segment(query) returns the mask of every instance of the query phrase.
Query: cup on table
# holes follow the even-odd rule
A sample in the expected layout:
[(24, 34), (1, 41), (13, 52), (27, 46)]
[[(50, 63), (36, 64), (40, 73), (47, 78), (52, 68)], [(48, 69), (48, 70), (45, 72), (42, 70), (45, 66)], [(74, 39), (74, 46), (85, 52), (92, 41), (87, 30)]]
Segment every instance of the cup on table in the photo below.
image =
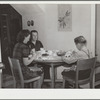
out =
[(44, 54), (45, 52), (44, 48), (40, 48), (41, 54)]
[(43, 51), (44, 49), (45, 48), (40, 48), (40, 51)]
[(49, 55), (52, 55), (53, 52), (50, 50), (48, 52)]
[(53, 50), (52, 52), (53, 56), (57, 56), (57, 50)]

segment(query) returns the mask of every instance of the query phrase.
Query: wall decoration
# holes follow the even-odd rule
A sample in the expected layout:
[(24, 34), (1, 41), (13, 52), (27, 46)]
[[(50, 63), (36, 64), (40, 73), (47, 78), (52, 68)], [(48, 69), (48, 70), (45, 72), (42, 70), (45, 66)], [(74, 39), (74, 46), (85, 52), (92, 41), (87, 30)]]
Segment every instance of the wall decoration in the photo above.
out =
[(31, 21), (27, 21), (27, 25), (29, 26), (33, 26), (34, 25), (34, 21), (32, 19)]
[(35, 25), (34, 24), (34, 21), (32, 19), (31, 21), (31, 26)]
[(58, 4), (58, 31), (72, 31), (72, 5), (70, 4)]
[(30, 24), (30, 21), (27, 21), (27, 25), (30, 26), (31, 22)]

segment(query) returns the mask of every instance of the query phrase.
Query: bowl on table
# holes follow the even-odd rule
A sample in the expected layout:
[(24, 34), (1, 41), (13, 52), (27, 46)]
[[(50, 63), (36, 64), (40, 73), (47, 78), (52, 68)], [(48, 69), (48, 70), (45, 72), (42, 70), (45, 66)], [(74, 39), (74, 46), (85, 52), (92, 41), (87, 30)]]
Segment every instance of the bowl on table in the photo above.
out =
[(64, 51), (58, 51), (57, 54), (59, 56), (63, 56), (67, 53)]

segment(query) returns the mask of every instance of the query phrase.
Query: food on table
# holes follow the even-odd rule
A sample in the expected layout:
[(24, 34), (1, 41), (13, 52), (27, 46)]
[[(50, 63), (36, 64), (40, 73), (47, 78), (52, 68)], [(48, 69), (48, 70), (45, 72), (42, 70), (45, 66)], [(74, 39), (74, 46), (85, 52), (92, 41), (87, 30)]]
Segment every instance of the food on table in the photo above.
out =
[(50, 56), (46, 53), (44, 54), (41, 55), (43, 56)]
[(64, 56), (66, 53), (67, 52), (61, 50), (57, 52), (57, 55), (60, 56)]

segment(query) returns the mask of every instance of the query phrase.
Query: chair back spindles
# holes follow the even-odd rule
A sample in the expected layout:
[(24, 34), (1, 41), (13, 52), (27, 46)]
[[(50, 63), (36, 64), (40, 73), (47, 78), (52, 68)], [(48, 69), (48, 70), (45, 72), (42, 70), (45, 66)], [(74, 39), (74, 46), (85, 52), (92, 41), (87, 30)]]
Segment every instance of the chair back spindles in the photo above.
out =
[(20, 86), (21, 84), (21, 87), (24, 87), (24, 79), (22, 73), (21, 67), (19, 61), (19, 60), (8, 57), (11, 68), (12, 73), (13, 77), (16, 82), (16, 86)]
[(75, 77), (72, 78), (72, 77), (65, 75), (67, 74), (63, 75), (63, 79), (68, 81), (69, 83), (74, 84), (75, 88), (78, 88), (80, 86), (78, 85), (83, 85), (89, 83), (90, 84), (90, 88), (94, 88), (94, 77), (95, 71), (96, 57), (92, 57), (94, 58), (86, 59), (78, 60), (76, 64)]
[[(95, 68), (96, 58), (95, 56), (94, 58), (86, 59), (77, 61), (76, 75), (76, 87), (78, 87), (78, 84), (82, 84), (87, 83), (89, 82), (90, 84), (90, 88), (94, 87), (93, 86), (93, 76)], [(87, 75), (88, 76), (82, 79), (79, 79), (80, 75), (82, 77), (83, 74), (83, 78), (86, 72)]]
[[(40, 78), (40, 76), (35, 77), (28, 79), (24, 80), (24, 78), (22, 72), (21, 66), (18, 59), (16, 59), (8, 57), (8, 58), (10, 65), (13, 77), (14, 81), (14, 87), (17, 88), (24, 88), (25, 86), (25, 84), (31, 84), (32, 82), (32, 84), (36, 81), (37, 81), (37, 83)], [(39, 84), (39, 86), (40, 86), (40, 85)]]

